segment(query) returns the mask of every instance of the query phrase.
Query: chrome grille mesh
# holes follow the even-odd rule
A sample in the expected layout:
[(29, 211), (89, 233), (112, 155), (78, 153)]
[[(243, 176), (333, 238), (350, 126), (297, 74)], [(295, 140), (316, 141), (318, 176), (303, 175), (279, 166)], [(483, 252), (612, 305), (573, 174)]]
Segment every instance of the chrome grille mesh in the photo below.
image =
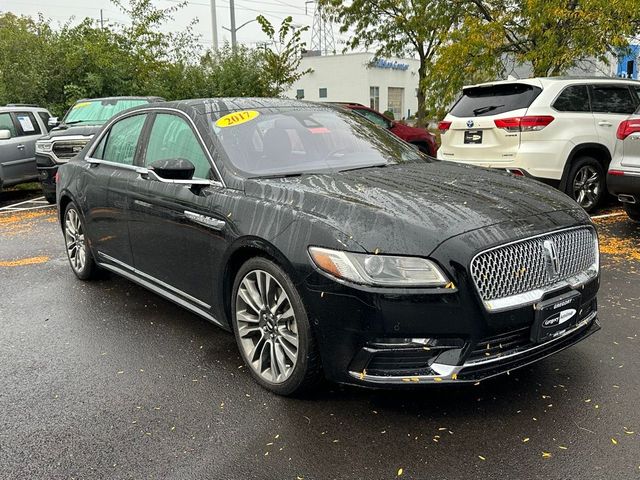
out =
[[(471, 274), (482, 299), (486, 301), (517, 295), (548, 286), (583, 272), (596, 263), (595, 234), (591, 228), (587, 227), (558, 232), (525, 240), (493, 249), (477, 255), (473, 260), (471, 266)], [(557, 276), (550, 276), (547, 271), (548, 263), (543, 245), (546, 239), (555, 242), (559, 267)]]

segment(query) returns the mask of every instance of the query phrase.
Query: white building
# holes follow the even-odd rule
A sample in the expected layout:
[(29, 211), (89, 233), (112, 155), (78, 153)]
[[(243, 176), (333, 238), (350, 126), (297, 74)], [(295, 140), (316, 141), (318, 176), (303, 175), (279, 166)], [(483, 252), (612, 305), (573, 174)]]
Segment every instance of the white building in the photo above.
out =
[(418, 67), (420, 61), (413, 59), (387, 58), (376, 58), (372, 53), (349, 53), (349, 54), (306, 56), (302, 59), (300, 70), (311, 68), (313, 72), (303, 76), (284, 94), (288, 97), (312, 101), (343, 102), (354, 102), (363, 104), (382, 112), (389, 110), (393, 112), (396, 119), (406, 118), (417, 113)]

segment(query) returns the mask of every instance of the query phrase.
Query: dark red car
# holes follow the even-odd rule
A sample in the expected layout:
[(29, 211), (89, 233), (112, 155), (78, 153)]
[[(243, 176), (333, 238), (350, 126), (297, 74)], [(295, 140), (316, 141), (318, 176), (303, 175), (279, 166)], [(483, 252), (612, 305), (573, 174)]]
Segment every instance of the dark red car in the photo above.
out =
[(380, 113), (364, 105), (356, 103), (341, 102), (336, 104), (349, 109), (378, 125), (388, 129), (392, 133), (407, 142), (417, 146), (420, 150), (429, 155), (435, 157), (438, 148), (435, 137), (433, 134), (422, 128), (412, 127), (397, 121), (391, 120)]

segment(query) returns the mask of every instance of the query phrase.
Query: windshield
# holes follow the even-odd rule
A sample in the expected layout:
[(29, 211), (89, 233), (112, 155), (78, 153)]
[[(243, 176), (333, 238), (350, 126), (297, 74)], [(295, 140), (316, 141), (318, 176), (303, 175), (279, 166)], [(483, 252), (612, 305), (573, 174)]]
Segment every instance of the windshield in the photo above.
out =
[(383, 129), (350, 112), (315, 108), (301, 109), (284, 109), (254, 110), (237, 111), (213, 120), (213, 127), (231, 162), (245, 177), (278, 176), (339, 171), (401, 163), (430, 161), (427, 157)]
[(67, 114), (63, 122), (67, 124), (88, 123), (96, 125), (100, 125), (104, 123), (116, 114), (129, 108), (148, 103), (146, 99), (105, 99), (103, 100), (92, 100), (79, 102), (75, 104)]

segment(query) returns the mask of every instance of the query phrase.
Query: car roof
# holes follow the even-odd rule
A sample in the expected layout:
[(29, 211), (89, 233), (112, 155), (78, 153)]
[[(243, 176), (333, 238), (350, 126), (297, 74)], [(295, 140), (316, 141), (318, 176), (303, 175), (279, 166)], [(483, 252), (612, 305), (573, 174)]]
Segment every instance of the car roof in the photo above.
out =
[(22, 112), (26, 111), (31, 112), (45, 112), (49, 113), (46, 108), (30, 105), (31, 106), (16, 104), (12, 104), (5, 106), (0, 106), (0, 112), (4, 113), (9, 112)]
[(604, 83), (619, 82), (636, 84), (640, 84), (640, 82), (636, 80), (616, 77), (594, 76), (558, 76), (556, 77), (535, 77), (523, 79), (514, 79), (500, 80), (464, 86), (463, 88), (466, 89), (477, 87), (486, 87), (494, 85), (515, 84), (525, 84), (543, 87), (547, 84), (560, 82), (571, 83), (577, 82), (598, 83)]
[(79, 99), (75, 103), (95, 101), (114, 100), (148, 100), (153, 103), (158, 102), (164, 102), (165, 100), (164, 98), (156, 96), (112, 96), (110, 97), (88, 98)]
[[(225, 97), (221, 98), (210, 98), (192, 99), (176, 101), (155, 103), (152, 108), (170, 108), (182, 110), (186, 110), (190, 107), (196, 110), (199, 114), (231, 112), (242, 110), (254, 110), (265, 111), (270, 110), (275, 112), (284, 108), (291, 109), (334, 109), (336, 108), (328, 103), (303, 101), (299, 100), (284, 98), (252, 97)], [(133, 109), (140, 109), (149, 108), (149, 106), (138, 106)]]

